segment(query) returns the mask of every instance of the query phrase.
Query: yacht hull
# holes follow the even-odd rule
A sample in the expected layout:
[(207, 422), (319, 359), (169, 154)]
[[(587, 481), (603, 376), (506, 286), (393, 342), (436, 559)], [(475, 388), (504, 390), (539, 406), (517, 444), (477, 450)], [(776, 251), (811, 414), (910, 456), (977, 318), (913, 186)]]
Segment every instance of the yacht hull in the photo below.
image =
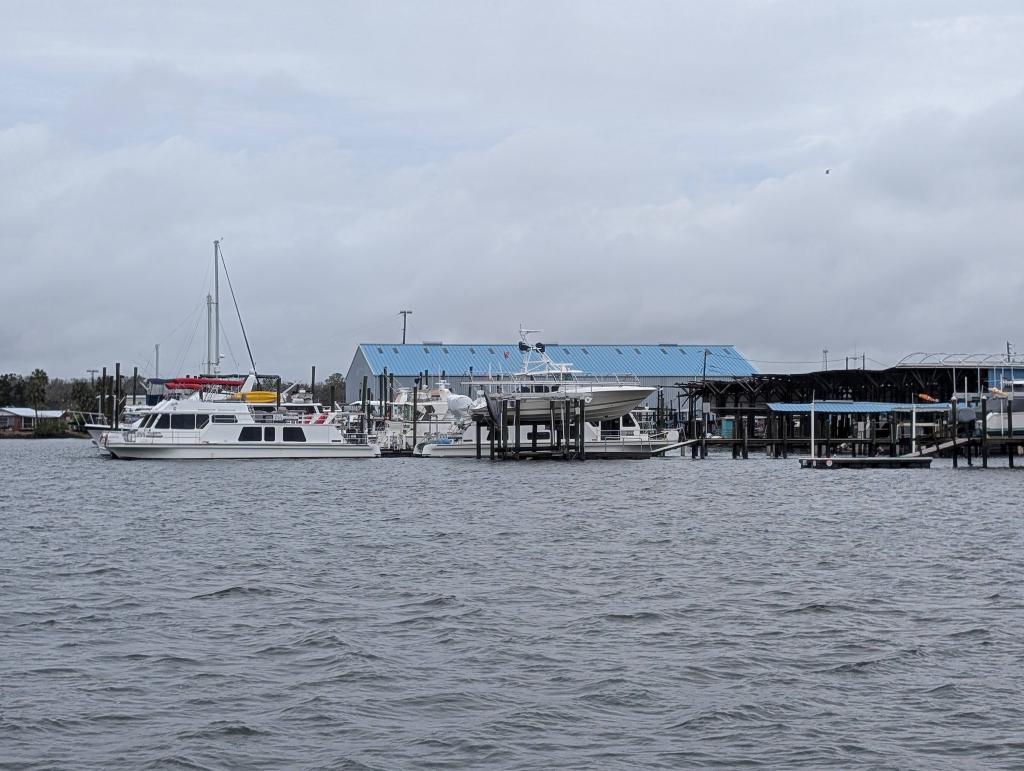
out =
[(283, 444), (275, 445), (254, 443), (249, 445), (185, 444), (163, 444), (126, 443), (109, 441), (104, 448), (115, 458), (122, 459), (274, 459), (297, 458), (368, 458), (381, 457), (378, 445), (358, 445), (348, 444), (326, 445), (305, 444), (287, 445)]
[[(585, 403), (586, 417), (588, 421), (601, 421), (619, 418), (635, 409), (642, 402), (656, 392), (653, 387), (617, 387), (604, 390), (599, 389), (576, 392), (565, 392), (564, 397), (584, 399)], [(504, 395), (490, 393), (491, 409), (498, 413), (503, 398), (516, 400), (519, 405), (520, 420), (524, 422), (535, 421), (549, 421), (553, 407), (557, 416), (565, 403), (565, 398), (552, 398), (545, 394), (512, 394)]]

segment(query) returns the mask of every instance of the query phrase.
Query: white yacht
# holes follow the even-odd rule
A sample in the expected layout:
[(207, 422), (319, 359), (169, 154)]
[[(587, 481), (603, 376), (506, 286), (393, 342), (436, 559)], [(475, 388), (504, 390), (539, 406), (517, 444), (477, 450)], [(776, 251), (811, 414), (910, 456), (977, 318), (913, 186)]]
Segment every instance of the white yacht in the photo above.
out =
[(247, 403), (232, 401), (179, 400), (171, 399), (157, 404), (138, 426), (102, 434), (99, 445), (116, 458), (183, 459), (250, 458), (367, 458), (380, 456), (380, 448), (363, 434), (356, 433), (343, 419), (343, 413), (334, 411), (315, 412), (303, 415), (262, 411)]
[(473, 402), (470, 397), (453, 392), (449, 383), (443, 379), (439, 379), (433, 385), (399, 389), (392, 401), (382, 404), (378, 401), (374, 404), (377, 413), (372, 418), (379, 444), (391, 450), (412, 450), (419, 440), (448, 435), (456, 430), (462, 430), (470, 421), (470, 412)]
[(633, 410), (657, 390), (652, 387), (642, 386), (635, 375), (618, 375), (603, 377), (592, 376), (574, 368), (572, 364), (555, 362), (548, 356), (544, 343), (532, 343), (528, 337), (540, 330), (525, 330), (521, 328), (519, 349), (522, 354), (522, 365), (519, 371), (510, 375), (502, 374), (473, 382), (480, 388), (479, 394), (485, 398), (474, 404), (473, 413), (495, 420), (499, 417), (502, 400), (512, 400), (518, 403), (520, 420), (526, 422), (542, 420), (558, 412), (566, 401), (579, 399), (584, 402), (587, 420), (600, 421), (618, 418)]

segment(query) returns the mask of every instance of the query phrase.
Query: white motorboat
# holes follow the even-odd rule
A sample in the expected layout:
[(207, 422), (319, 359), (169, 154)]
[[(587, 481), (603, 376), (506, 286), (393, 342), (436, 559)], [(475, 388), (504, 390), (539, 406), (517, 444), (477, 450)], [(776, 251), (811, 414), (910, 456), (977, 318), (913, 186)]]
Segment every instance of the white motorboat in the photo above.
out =
[[(675, 429), (661, 430), (656, 429), (653, 410), (637, 410), (618, 417), (601, 421), (588, 421), (584, 423), (584, 453), (587, 458), (650, 458), (655, 452), (679, 442), (679, 431)], [(424, 457), (477, 457), (476, 426), (470, 425), (463, 430), (426, 438), (418, 443), (413, 454)], [(537, 451), (558, 451), (559, 438), (557, 433), (553, 436), (549, 425), (533, 424), (519, 426), (521, 450), (533, 453)], [(480, 453), (486, 458), (489, 454), (491, 426), (481, 425)], [(510, 434), (509, 447), (514, 445), (514, 426), (508, 426)], [(570, 441), (575, 443), (575, 425), (570, 427)]]
[(170, 399), (157, 404), (137, 427), (102, 433), (99, 445), (116, 458), (179, 459), (253, 458), (367, 458), (380, 456), (380, 448), (349, 426), (342, 412), (331, 410), (300, 415), (284, 412), (266, 412), (244, 402)]
[[(1012, 435), (1024, 434), (1024, 381), (1018, 380), (1004, 380), (999, 388), (989, 388), (990, 394), (988, 403), (989, 411), (985, 418), (987, 431), (990, 436), (1006, 436), (1010, 431), (1011, 416), (1009, 414), (1012, 410)], [(1023, 392), (1017, 395), (1018, 390)]]
[(635, 375), (620, 375), (597, 377), (575, 369), (571, 363), (557, 363), (550, 358), (543, 343), (530, 341), (529, 336), (539, 330), (520, 330), (519, 350), (522, 354), (522, 366), (517, 373), (492, 375), (486, 380), (473, 381), (483, 398), (473, 405), (473, 414), (488, 417), (493, 421), (498, 420), (503, 400), (517, 403), (520, 422), (542, 421), (558, 414), (566, 402), (577, 400), (583, 403), (587, 420), (600, 421), (619, 418), (633, 410), (656, 391), (655, 387), (642, 386)]
[(472, 400), (467, 396), (453, 392), (449, 383), (441, 378), (430, 386), (418, 386), (414, 388), (400, 388), (392, 401), (384, 403), (371, 403), (377, 410), (371, 417), (378, 444), (391, 450), (411, 451), (418, 440), (447, 435), (468, 425)]

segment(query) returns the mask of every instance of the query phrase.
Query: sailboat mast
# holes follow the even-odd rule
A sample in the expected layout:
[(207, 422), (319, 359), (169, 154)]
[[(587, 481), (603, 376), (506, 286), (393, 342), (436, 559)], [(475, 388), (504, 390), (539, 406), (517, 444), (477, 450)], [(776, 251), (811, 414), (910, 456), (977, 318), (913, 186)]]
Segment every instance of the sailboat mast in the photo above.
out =
[(214, 331), (213, 358), (213, 363), (212, 374), (218, 374), (220, 362), (219, 346), (220, 328), (219, 303), (219, 240), (214, 240), (214, 266), (215, 270), (214, 275), (215, 280), (214, 293), (214, 310), (215, 314)]
[(213, 351), (212, 347), (213, 341), (213, 297), (208, 293), (206, 298), (207, 312), (207, 339), (206, 374), (210, 375), (214, 374), (213, 367)]

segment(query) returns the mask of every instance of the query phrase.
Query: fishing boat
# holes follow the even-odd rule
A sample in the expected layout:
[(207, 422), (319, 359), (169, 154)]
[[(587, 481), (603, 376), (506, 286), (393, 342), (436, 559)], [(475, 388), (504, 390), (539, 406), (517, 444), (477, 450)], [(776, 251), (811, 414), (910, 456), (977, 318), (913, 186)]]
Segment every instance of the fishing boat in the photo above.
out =
[(137, 426), (116, 431), (107, 431), (101, 435), (100, 446), (117, 459), (323, 458), (368, 458), (381, 456), (379, 447), (353, 428), (345, 418), (345, 413), (333, 410), (299, 414), (283, 411), (264, 411), (242, 401), (190, 399), (170, 399), (157, 404)]
[(520, 341), (518, 346), (522, 356), (521, 369), (511, 374), (489, 375), (487, 380), (472, 381), (482, 398), (472, 407), (474, 415), (490, 418), (493, 423), (500, 413), (501, 402), (511, 400), (516, 403), (520, 422), (537, 422), (549, 417), (567, 401), (579, 400), (584, 404), (587, 418), (594, 421), (616, 419), (632, 411), (655, 392), (655, 388), (641, 385), (639, 379), (633, 375), (593, 376), (574, 368), (572, 364), (552, 361), (543, 342), (531, 342), (530, 336), (540, 331), (520, 329)]

